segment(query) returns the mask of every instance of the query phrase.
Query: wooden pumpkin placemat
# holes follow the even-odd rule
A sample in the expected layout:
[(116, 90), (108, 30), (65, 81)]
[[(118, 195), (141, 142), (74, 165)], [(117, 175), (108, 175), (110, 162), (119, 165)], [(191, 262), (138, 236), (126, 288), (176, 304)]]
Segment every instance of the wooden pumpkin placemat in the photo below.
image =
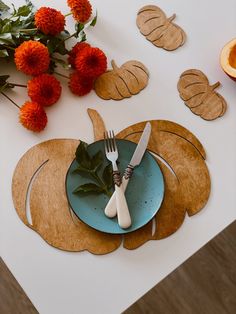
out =
[(125, 63), (120, 67), (117, 66), (114, 60), (111, 61), (112, 69), (113, 70), (109, 70), (100, 76), (99, 76), (94, 85), (94, 89), (97, 95), (101, 98), (105, 100), (113, 99), (114, 100), (121, 100), (125, 98), (129, 98), (132, 96), (137, 94), (147, 86), (149, 78), (149, 73), (147, 69), (141, 62), (133, 60), (129, 61)]
[[(142, 228), (134, 232), (122, 236), (106, 234), (95, 230), (84, 224), (71, 212), (67, 201), (65, 189), (65, 179), (68, 168), (74, 158), (75, 151), (80, 142), (73, 139), (56, 139), (43, 142), (33, 147), (23, 155), (15, 169), (12, 182), (12, 194), (15, 208), (23, 223), (38, 233), (48, 243), (56, 248), (68, 251), (81, 251), (86, 250), (94, 254), (107, 254), (117, 249), (123, 241), (123, 246), (128, 249), (135, 249), (150, 240), (162, 239), (174, 233), (181, 225), (185, 217), (186, 213), (191, 216), (199, 212), (206, 204), (210, 193), (210, 178), (207, 166), (205, 162), (206, 155), (203, 147), (196, 137), (185, 128), (171, 121), (159, 120), (151, 120), (152, 130), (148, 148), (155, 155), (163, 173), (165, 181), (165, 197), (162, 205), (154, 220), (155, 229), (152, 233), (153, 225), (152, 221)], [(117, 134), (117, 138), (131, 140), (137, 143), (141, 135), (147, 121), (128, 127)], [(93, 123), (96, 140), (101, 139), (105, 126), (99, 114), (94, 110), (89, 109), (88, 112)], [(32, 223), (28, 221), (26, 211), (26, 200), (29, 193), (30, 200), (30, 211)]]
[(201, 71), (196, 69), (189, 69), (182, 73), (179, 80), (177, 85), (180, 96), (193, 113), (208, 121), (217, 119), (225, 114), (227, 108), (227, 104), (225, 100), (219, 93), (215, 92), (215, 89), (220, 86), (220, 81), (212, 85), (209, 84), (209, 81), (205, 74)]
[(176, 24), (172, 22), (175, 18), (177, 14), (173, 14), (171, 17), (167, 18), (165, 14), (158, 6), (152, 5), (147, 5), (140, 9), (137, 15), (136, 23), (140, 31), (146, 38), (148, 40), (154, 45), (169, 51), (175, 50), (184, 44), (186, 40), (186, 35), (183, 29)]

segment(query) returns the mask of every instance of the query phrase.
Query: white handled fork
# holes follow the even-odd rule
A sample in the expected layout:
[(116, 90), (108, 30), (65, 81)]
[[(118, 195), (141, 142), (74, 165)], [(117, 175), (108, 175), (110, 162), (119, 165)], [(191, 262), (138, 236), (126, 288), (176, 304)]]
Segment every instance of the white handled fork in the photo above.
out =
[(116, 196), (116, 201), (117, 213), (118, 223), (121, 228), (125, 229), (131, 226), (131, 219), (128, 207), (124, 193), (124, 191), (121, 185), (122, 182), (120, 174), (116, 162), (118, 158), (118, 151), (115, 139), (114, 132), (112, 131), (108, 131), (110, 132), (105, 132), (104, 135), (105, 151), (107, 159), (112, 163), (113, 171), (113, 178), (115, 186)]

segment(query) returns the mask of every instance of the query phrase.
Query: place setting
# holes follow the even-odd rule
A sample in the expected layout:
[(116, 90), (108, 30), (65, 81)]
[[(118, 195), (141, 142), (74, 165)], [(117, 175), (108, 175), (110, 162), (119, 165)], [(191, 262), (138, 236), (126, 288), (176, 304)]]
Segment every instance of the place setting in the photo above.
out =
[[(84, 149), (77, 150), (76, 158), (72, 163), (68, 171), (66, 178), (66, 190), (69, 203), (71, 208), (78, 218), (91, 227), (99, 231), (115, 234), (122, 234), (134, 231), (144, 226), (154, 217), (161, 205), (164, 195), (164, 182), (161, 170), (153, 156), (146, 150), (151, 132), (151, 124), (147, 123), (138, 144), (125, 140), (116, 140), (113, 131), (104, 132), (104, 140), (98, 141), (88, 146), (87, 155), (93, 154), (93, 157), (89, 161), (93, 161), (100, 153), (100, 158), (94, 165), (96, 176), (91, 175), (95, 182), (99, 182), (100, 185), (89, 183), (88, 175), (92, 172), (83, 168), (89, 165), (87, 160), (81, 160), (81, 156), (86, 154)], [(113, 169), (109, 166), (113, 165)], [(79, 188), (77, 184), (81, 184)], [(110, 187), (114, 185), (114, 189)]]

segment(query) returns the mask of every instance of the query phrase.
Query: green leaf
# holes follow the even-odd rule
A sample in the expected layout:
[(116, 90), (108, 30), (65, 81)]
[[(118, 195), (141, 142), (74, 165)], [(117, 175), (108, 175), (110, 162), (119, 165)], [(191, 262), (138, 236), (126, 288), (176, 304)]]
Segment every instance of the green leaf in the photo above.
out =
[(103, 155), (101, 151), (98, 151), (92, 158), (91, 162), (91, 166), (93, 170), (93, 171), (97, 171), (102, 164), (103, 162)]
[(89, 25), (90, 26), (94, 27), (96, 25), (97, 21), (97, 18), (98, 16), (96, 11), (96, 15), (93, 19)]
[(0, 0), (0, 12), (4, 12), (9, 10), (11, 8), (9, 7), (5, 4), (5, 3)]
[(17, 11), (17, 15), (20, 16), (27, 16), (31, 13), (31, 9), (30, 6), (26, 5), (19, 7)]
[(81, 141), (79, 146), (78, 147), (76, 151), (76, 159), (79, 165), (81, 165), (85, 168), (90, 169), (91, 167), (91, 159), (88, 153), (87, 148), (88, 144), (84, 143), (86, 142)]
[(83, 30), (79, 35), (79, 42), (83, 42), (87, 40), (86, 34)]
[(102, 193), (104, 190), (100, 187), (97, 185), (93, 183), (88, 183), (83, 185), (82, 185), (77, 188), (72, 192), (76, 194), (79, 193), (87, 194), (92, 193)]
[(91, 171), (90, 170), (79, 165), (73, 172), (74, 173), (83, 174), (81, 175), (86, 174), (90, 174)]
[(8, 75), (1, 75), (0, 78), (0, 84), (1, 86), (5, 84), (10, 76)]
[(1, 86), (0, 87), (0, 93), (4, 91), (9, 88), (12, 88), (8, 86), (10, 85), (7, 83), (6, 83)]
[(8, 57), (9, 55), (6, 49), (2, 49), (4, 50), (0, 50), (0, 58)]
[(79, 22), (75, 24), (75, 30), (77, 34), (77, 35), (84, 29), (85, 25), (81, 23), (79, 23)]
[(0, 44), (14, 44), (14, 40), (13, 39), (11, 33), (3, 33), (5, 34), (0, 34)]
[(113, 173), (112, 166), (113, 165), (109, 164), (104, 168), (102, 176), (103, 180), (109, 190), (113, 185)]

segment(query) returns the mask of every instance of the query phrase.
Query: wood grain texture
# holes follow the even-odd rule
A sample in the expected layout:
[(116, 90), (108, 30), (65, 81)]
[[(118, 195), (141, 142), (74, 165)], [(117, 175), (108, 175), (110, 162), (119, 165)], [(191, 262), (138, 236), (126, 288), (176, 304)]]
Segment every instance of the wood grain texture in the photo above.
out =
[[(78, 140), (64, 139), (54, 139), (39, 144), (30, 149), (21, 159), (18, 164), (14, 173), (12, 184), (12, 191), (15, 208), (19, 216), (25, 224), (33, 229), (41, 235), (43, 239), (56, 248), (69, 251), (80, 251), (87, 250), (92, 253), (97, 254), (106, 254), (116, 249), (120, 246), (121, 240), (120, 236), (106, 234), (95, 230), (86, 225), (79, 220), (72, 219), (71, 214), (66, 195), (65, 186), (65, 182), (67, 171), (74, 158), (75, 152), (79, 142)], [(30, 182), (32, 181), (30, 197), (30, 210), (32, 221), (32, 226), (28, 221), (26, 217), (26, 199)]]
[(134, 60), (126, 62), (119, 69), (114, 60), (111, 63), (113, 69), (108, 71), (100, 76), (95, 82), (94, 88), (97, 95), (101, 98), (105, 100), (113, 99), (114, 100), (121, 100), (125, 98), (129, 98), (132, 96), (137, 94), (148, 85), (149, 75), (147, 68), (140, 62)]
[(38, 312), (16, 280), (0, 257), (0, 314), (37, 314)]
[(217, 236), (202, 248), (151, 290), (124, 312), (122, 314), (154, 314), (158, 313), (171, 314), (225, 314), (232, 314), (236, 312), (236, 274), (235, 270), (236, 260), (236, 236), (236, 220)]
[[(157, 161), (163, 173), (165, 182), (165, 194), (163, 203), (155, 218), (156, 230), (152, 236), (152, 225), (145, 226), (145, 234), (140, 234), (140, 239), (138, 231), (134, 237), (132, 233), (124, 236), (124, 247), (131, 249), (131, 242), (135, 249), (135, 239), (140, 246), (140, 241), (143, 243), (151, 239), (161, 239), (174, 233), (180, 227), (183, 222), (186, 212), (191, 216), (197, 213), (204, 207), (208, 200), (211, 186), (209, 172), (205, 160), (206, 155), (203, 147), (196, 137), (186, 129), (179, 125), (170, 121), (156, 120), (150, 121), (152, 130), (148, 146), (148, 149), (156, 155)], [(117, 134), (117, 138), (129, 139), (137, 144), (139, 140), (147, 121), (131, 126)]]
[(91, 120), (93, 125), (94, 139), (96, 141), (100, 140), (104, 138), (104, 133), (106, 130), (105, 125), (103, 120), (96, 110), (95, 110), (88, 108), (87, 112)]
[[(165, 184), (165, 194), (163, 203), (154, 220), (155, 229), (153, 233), (153, 225), (152, 221), (142, 228), (132, 233), (123, 235), (111, 235), (96, 231), (83, 223), (72, 213), (67, 200), (65, 188), (66, 174), (75, 154), (79, 141), (70, 139), (54, 139), (39, 144), (31, 148), (20, 160), (14, 173), (12, 184), (12, 192), (14, 204), (18, 215), (25, 224), (40, 234), (45, 241), (57, 248), (69, 251), (80, 251), (87, 250), (94, 254), (105, 254), (116, 250), (124, 239), (123, 246), (128, 249), (135, 249), (150, 240), (156, 240), (164, 238), (174, 233), (183, 223), (186, 213), (191, 216), (200, 211), (205, 205), (208, 199), (210, 191), (210, 177), (205, 161), (206, 156), (203, 146), (193, 134), (183, 127), (173, 122), (160, 120), (150, 121), (152, 128), (148, 148), (155, 156), (164, 176)], [(128, 127), (117, 134), (117, 138), (130, 140), (137, 143), (139, 140), (147, 121)], [(101, 139), (105, 128), (104, 122), (99, 114), (94, 110), (88, 109), (94, 128), (95, 139)], [(32, 220), (32, 224), (28, 221), (26, 213), (26, 200), (30, 190), (30, 212)]]
[(137, 16), (136, 23), (141, 33), (151, 42), (156, 46), (164, 49), (170, 51), (174, 50), (178, 48), (184, 44), (186, 40), (186, 35), (182, 28), (172, 22), (176, 16), (174, 13), (170, 18), (167, 18), (164, 12), (158, 7), (154, 5), (147, 5), (140, 9)]
[(191, 69), (182, 73), (177, 86), (180, 96), (193, 113), (208, 121), (214, 120), (219, 117), (223, 116), (227, 108), (227, 104), (224, 98), (214, 90), (221, 85), (218, 82), (211, 86), (210, 87), (208, 79), (204, 73), (199, 70), (195, 69)]

